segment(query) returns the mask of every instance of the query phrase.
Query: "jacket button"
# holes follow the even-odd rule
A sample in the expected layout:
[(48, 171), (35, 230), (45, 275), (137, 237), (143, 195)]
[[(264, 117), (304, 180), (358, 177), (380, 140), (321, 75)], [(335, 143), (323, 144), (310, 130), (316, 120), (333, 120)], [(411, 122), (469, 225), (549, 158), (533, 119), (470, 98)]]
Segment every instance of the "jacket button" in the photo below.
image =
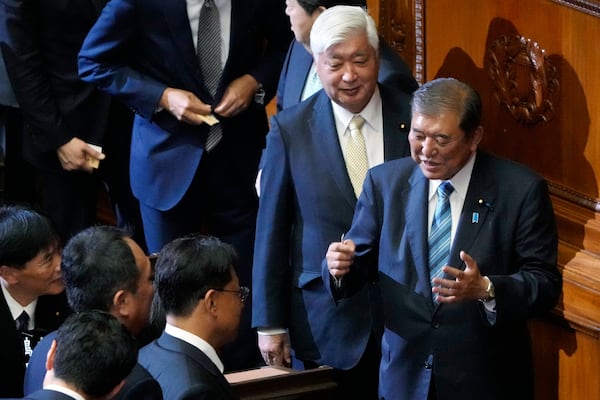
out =
[(432, 326), (434, 329), (438, 329), (439, 328), (439, 324), (438, 322), (434, 322), (433, 321)]

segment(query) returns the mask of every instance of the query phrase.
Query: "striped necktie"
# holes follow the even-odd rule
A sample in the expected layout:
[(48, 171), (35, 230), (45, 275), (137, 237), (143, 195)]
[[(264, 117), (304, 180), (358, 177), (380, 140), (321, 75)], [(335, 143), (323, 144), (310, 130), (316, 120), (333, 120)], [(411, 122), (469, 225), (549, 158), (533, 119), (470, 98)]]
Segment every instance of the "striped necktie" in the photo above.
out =
[(429, 237), (429, 262), (431, 286), (433, 287), (433, 279), (443, 275), (442, 267), (447, 265), (450, 251), (452, 219), (449, 197), (454, 190), (452, 184), (448, 181), (443, 181), (437, 189), (438, 199), (433, 219)]
[[(213, 98), (213, 102), (220, 82), (222, 73), (221, 54), (221, 33), (219, 15), (219, 11), (213, 0), (205, 0), (200, 13), (198, 28), (197, 53), (205, 85)], [(209, 127), (209, 131), (205, 147), (206, 151), (210, 151), (222, 140), (222, 128), (220, 122)]]

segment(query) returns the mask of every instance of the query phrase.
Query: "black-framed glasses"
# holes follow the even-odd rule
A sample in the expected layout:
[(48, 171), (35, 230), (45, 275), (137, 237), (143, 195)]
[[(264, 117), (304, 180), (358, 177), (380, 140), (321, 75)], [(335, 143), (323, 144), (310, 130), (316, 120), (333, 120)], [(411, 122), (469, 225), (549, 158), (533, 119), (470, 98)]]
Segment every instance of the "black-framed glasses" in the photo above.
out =
[(250, 289), (248, 287), (244, 286), (240, 286), (239, 290), (218, 289), (213, 289), (217, 291), (224, 292), (234, 293), (238, 294), (242, 303), (245, 303), (250, 293)]

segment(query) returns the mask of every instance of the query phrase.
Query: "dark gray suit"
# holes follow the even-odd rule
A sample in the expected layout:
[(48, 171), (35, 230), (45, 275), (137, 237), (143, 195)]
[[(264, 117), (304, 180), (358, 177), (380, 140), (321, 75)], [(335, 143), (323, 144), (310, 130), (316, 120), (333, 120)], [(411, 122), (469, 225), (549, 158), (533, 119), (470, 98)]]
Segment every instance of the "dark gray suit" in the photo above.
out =
[(222, 373), (204, 353), (190, 344), (163, 332), (159, 338), (142, 348), (139, 354), (139, 361), (160, 384), (165, 399), (174, 400), (233, 400), (238, 398)]
[[(491, 326), (480, 302), (473, 301), (433, 306), (428, 265), (428, 203), (429, 183), (415, 162), (408, 158), (387, 163), (372, 169), (368, 172), (362, 194), (358, 201), (352, 226), (346, 237), (357, 243), (355, 265), (343, 281), (346, 286), (364, 282), (362, 275), (375, 273), (378, 265), (385, 317), (380, 374), (380, 397), (386, 399), (427, 400), (431, 379), (435, 380), (437, 399), (533, 399), (532, 361), (527, 318), (551, 310), (561, 293), (561, 277), (556, 266), (557, 256), (557, 235), (554, 216), (545, 180), (526, 168), (511, 161), (499, 159), (479, 150), (451, 250), (449, 265), (465, 268), (458, 255), (462, 249), (476, 259), (482, 275), (488, 275), (496, 288), (496, 322)], [(324, 264), (323, 279), (329, 283), (329, 272)]]
[[(138, 363), (134, 367), (130, 374), (126, 377), (124, 386), (121, 389), (113, 398), (113, 400), (162, 400), (163, 398), (160, 387), (156, 380)], [(44, 337), (36, 347), (30, 359), (25, 373), (24, 388), (25, 395), (30, 395), (43, 388), (43, 382), (46, 372), (45, 364), (46, 360), (46, 356), (50, 348), (52, 342), (56, 336), (56, 330)]]

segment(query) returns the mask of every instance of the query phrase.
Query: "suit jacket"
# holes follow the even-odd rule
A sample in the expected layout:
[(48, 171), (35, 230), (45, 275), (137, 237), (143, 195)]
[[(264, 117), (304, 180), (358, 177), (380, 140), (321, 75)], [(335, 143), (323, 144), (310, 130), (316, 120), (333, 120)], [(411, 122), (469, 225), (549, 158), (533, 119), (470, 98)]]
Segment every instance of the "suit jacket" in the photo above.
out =
[[(474, 301), (434, 306), (429, 278), (427, 210), (429, 183), (412, 159), (397, 160), (369, 170), (348, 237), (356, 243), (355, 267), (343, 282), (349, 285), (360, 280), (351, 276), (379, 266), (379, 278), (386, 317), (380, 373), (380, 397), (387, 399), (426, 399), (432, 376), (435, 383), (437, 399), (533, 399), (532, 361), (527, 318), (550, 310), (556, 303), (561, 291), (561, 276), (557, 269), (557, 235), (554, 216), (545, 181), (530, 170), (511, 161), (499, 159), (479, 150), (477, 155), (468, 190), (451, 250), (449, 265), (465, 268), (458, 255), (462, 249), (470, 254), (478, 264), (482, 275), (487, 275), (495, 286), (496, 302), (495, 323), (491, 324), (481, 303)], [(329, 274), (324, 264), (323, 279), (329, 283)]]
[[(56, 391), (52, 390), (39, 390), (21, 399), (24, 400), (73, 400), (73, 398), (61, 392)], [(17, 399), (12, 399), (15, 400)]]
[[(274, 96), (278, 76), (291, 35), (282, 2), (278, 0), (231, 0), (231, 30), (229, 54), (215, 99), (210, 94), (204, 84), (190, 29), (185, 0), (164, 1), (160, 0), (116, 0), (109, 3), (82, 46), (79, 59), (80, 75), (84, 80), (95, 83), (103, 90), (118, 97), (137, 113), (134, 122), (131, 161), (131, 181), (134, 194), (147, 206), (160, 210), (168, 210), (179, 202), (190, 186), (203, 154), (208, 128), (207, 124), (196, 126), (179, 121), (166, 110), (158, 111), (158, 103), (163, 92), (168, 86), (191, 91), (205, 103), (216, 105), (230, 82), (248, 73), (255, 77), (262, 84), (266, 94), (266, 103)], [(253, 102), (247, 110), (231, 118), (220, 118), (224, 137), (219, 145), (244, 184), (253, 189), (258, 163), (268, 129), (265, 106)]]
[[(55, 150), (75, 137), (100, 146), (104, 145), (111, 102), (110, 96), (97, 90), (94, 85), (79, 80), (76, 60), (78, 52), (87, 33), (96, 20), (107, 0), (58, 0), (49, 2), (37, 0), (0, 0), (4, 12), (0, 14), (0, 43), (14, 91), (23, 113), (25, 125), (23, 142), (25, 158), (40, 169), (62, 170)], [(127, 135), (131, 122), (131, 113), (123, 113), (123, 124)]]
[[(157, 381), (138, 363), (134, 367), (126, 379), (124, 385), (113, 399), (130, 400), (163, 400), (162, 392)], [(43, 388), (43, 382), (46, 372), (45, 364), (46, 360), (46, 356), (56, 335), (56, 330), (47, 335), (37, 345), (30, 359), (25, 373), (24, 388), (25, 395), (31, 395)]]
[(236, 395), (222, 373), (202, 351), (188, 343), (163, 332), (159, 338), (142, 348), (139, 354), (139, 362), (154, 376), (161, 386), (165, 399), (174, 400), (181, 400), (186, 399), (193, 400), (209, 399), (214, 400), (223, 399), (221, 400), (238, 399)]
[[(0, 381), (0, 397), (21, 397), (23, 393), (23, 384), (25, 369), (25, 360), (23, 352), (23, 342), (21, 336), (17, 331), (15, 323), (3, 294), (0, 291), (0, 344), (0, 358), (3, 372)], [(57, 329), (70, 313), (64, 292), (58, 295), (39, 296), (35, 313), (35, 336), (42, 336), (53, 330)]]
[[(293, 40), (289, 47), (288, 52), (281, 71), (277, 93), (277, 110), (278, 112), (300, 102), (307, 77), (313, 62), (313, 57), (300, 42)], [(408, 94), (412, 93), (418, 88), (418, 84), (412, 74), (410, 69), (399, 55), (382, 39), (380, 39), (379, 50), (380, 69), (379, 70), (378, 82), (386, 86), (400, 90)]]
[[(321, 279), (321, 262), (329, 244), (337, 240), (350, 227), (356, 199), (347, 171), (340, 146), (330, 101), (325, 91), (321, 90), (309, 99), (274, 116), (271, 122), (271, 130), (267, 139), (261, 183), (261, 194), (256, 235), (253, 271), (253, 327), (288, 327), (293, 349), (297, 358), (342, 369), (353, 367), (362, 355), (374, 326), (369, 304), (372, 293), (366, 288), (342, 304), (333, 304)], [(408, 155), (407, 128), (409, 120), (409, 95), (380, 86), (383, 111), (385, 161)]]

